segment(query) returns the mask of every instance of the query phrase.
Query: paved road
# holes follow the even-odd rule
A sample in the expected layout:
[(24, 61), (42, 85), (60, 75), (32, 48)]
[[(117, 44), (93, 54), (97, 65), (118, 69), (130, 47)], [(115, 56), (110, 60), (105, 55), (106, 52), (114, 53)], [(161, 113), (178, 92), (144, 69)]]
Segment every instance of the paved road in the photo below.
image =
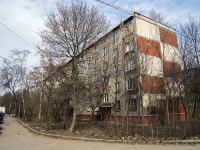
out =
[(96, 142), (92, 142), (76, 141), (71, 140), (55, 139), (37, 135), (31, 133), (25, 128), (20, 124), (17, 122), (15, 118), (7, 116), (5, 116), (4, 124), (0, 124), (0, 150), (80, 150), (123, 150), (121, 149), (126, 150), (132, 149), (137, 150), (161, 150), (159, 149), (166, 150), (200, 150), (200, 145), (189, 146), (187, 145), (136, 145), (116, 144)]

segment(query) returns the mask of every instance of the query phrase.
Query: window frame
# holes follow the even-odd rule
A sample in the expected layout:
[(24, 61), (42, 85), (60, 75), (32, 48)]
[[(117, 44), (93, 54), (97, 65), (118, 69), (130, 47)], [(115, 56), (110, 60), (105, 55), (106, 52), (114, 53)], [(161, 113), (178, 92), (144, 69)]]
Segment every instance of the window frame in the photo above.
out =
[(115, 85), (115, 92), (118, 93), (120, 92), (120, 82), (116, 82)]
[(95, 46), (95, 50), (96, 52), (100, 49), (99, 48), (98, 46)]
[(95, 72), (95, 81), (98, 81), (99, 80), (99, 76), (98, 72)]
[(113, 55), (114, 57), (118, 57), (119, 53), (118, 55), (118, 48), (115, 48), (113, 51)]
[(121, 105), (120, 100), (116, 100), (115, 106), (115, 110), (118, 111), (122, 110), (121, 109)]
[(115, 65), (114, 63), (114, 73), (117, 74), (118, 74), (119, 68), (119, 66), (117, 62)]
[(104, 56), (107, 56), (108, 53), (107, 48), (108, 47), (105, 47), (103, 48)]
[(125, 45), (125, 53), (129, 53), (128, 52), (132, 51), (132, 46), (130, 42), (127, 42)]
[(95, 59), (95, 67), (99, 66), (98, 65), (98, 59)]
[(129, 102), (129, 110), (132, 111), (137, 111), (138, 108), (137, 103), (137, 99), (130, 99)]
[(127, 81), (127, 89), (129, 90), (133, 90), (136, 85), (136, 78), (129, 78)]
[(115, 32), (113, 34), (113, 39), (114, 43), (117, 42), (118, 38), (118, 34), (119, 33)]
[(126, 64), (127, 62), (126, 67), (126, 71), (129, 71), (134, 69), (135, 67), (134, 63), (134, 59), (132, 59), (134, 58), (127, 60)]
[(104, 103), (108, 103), (109, 97), (108, 93), (105, 93), (104, 96)]

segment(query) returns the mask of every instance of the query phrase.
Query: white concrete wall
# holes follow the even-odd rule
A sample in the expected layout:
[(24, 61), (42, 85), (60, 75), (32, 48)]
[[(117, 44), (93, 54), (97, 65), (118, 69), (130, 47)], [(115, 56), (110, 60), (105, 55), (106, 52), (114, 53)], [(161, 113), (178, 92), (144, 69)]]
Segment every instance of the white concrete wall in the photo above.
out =
[(175, 62), (179, 64), (181, 63), (180, 53), (177, 47), (172, 46), (167, 44), (165, 44), (161, 42), (160, 41), (161, 49), (161, 53), (164, 60), (165, 61)]
[(140, 53), (140, 59), (141, 69), (141, 73), (145, 75), (154, 76), (163, 77), (163, 67), (162, 60), (159, 58), (153, 56), (147, 55), (143, 53)]
[(152, 24), (149, 23), (149, 22), (142, 20), (138, 18), (136, 18), (136, 24), (137, 32), (136, 32), (138, 36), (139, 36), (149, 39), (156, 41), (160, 41), (160, 38), (159, 29), (156, 25)]

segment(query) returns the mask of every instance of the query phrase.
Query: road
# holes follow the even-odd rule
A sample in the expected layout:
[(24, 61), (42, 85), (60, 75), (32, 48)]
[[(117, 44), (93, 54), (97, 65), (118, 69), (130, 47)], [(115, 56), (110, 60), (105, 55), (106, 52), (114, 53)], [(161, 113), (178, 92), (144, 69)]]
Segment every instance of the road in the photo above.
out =
[(7, 116), (5, 116), (3, 124), (0, 124), (0, 150), (81, 150), (114, 150), (127, 150), (131, 149), (138, 150), (161, 150), (159, 149), (166, 150), (200, 150), (200, 145), (192, 145), (194, 146), (186, 145), (141, 145), (135, 144), (137, 145), (119, 144), (107, 143), (99, 142), (95, 142), (75, 141), (71, 140), (57, 139), (36, 135), (32, 133), (27, 129), (17, 122), (15, 118)]

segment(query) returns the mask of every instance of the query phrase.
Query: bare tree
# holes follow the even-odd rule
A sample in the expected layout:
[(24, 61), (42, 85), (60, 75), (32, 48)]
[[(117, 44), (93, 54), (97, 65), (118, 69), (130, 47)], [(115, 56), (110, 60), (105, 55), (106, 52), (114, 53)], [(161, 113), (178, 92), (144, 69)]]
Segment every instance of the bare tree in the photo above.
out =
[(30, 96), (30, 101), (28, 106), (29, 108), (29, 119), (32, 120), (35, 118), (37, 118), (39, 127), (41, 125), (42, 111), (42, 107), (43, 89), (43, 71), (41, 67), (40, 66), (36, 66), (32, 69), (34, 70), (29, 71), (28, 75), (27, 76), (29, 84)]
[[(11, 55), (13, 62), (14, 62), (18, 65), (14, 68), (17, 69), (20, 74), (20, 78), (18, 82), (20, 82), (21, 90), (21, 96), (23, 108), (23, 119), (27, 120), (26, 119), (26, 113), (25, 102), (24, 95), (23, 93), (25, 88), (26, 82), (26, 73), (27, 75), (26, 62), (27, 56), (29, 55), (30, 51), (26, 50), (24, 50), (20, 51), (16, 49), (11, 51)], [(20, 108), (19, 111), (20, 113)]]
[(17, 115), (17, 107), (18, 103), (17, 102), (17, 98), (16, 94), (17, 88), (19, 81), (19, 72), (20, 71), (16, 70), (16, 65), (13, 63), (5, 59), (3, 61), (3, 65), (1, 69), (0, 78), (0, 87), (4, 90), (10, 90), (12, 93), (14, 97), (15, 109), (15, 115)]
[(42, 39), (42, 44), (48, 47), (52, 48), (47, 50), (42, 50), (43, 53), (47, 53), (53, 57), (58, 59), (59, 61), (63, 60), (65, 61), (70, 60), (71, 68), (71, 77), (73, 85), (72, 95), (73, 95), (72, 99), (73, 111), (73, 118), (70, 129), (70, 132), (73, 132), (75, 124), (76, 119), (77, 107), (78, 99), (77, 98), (79, 91), (76, 91), (78, 85), (77, 82), (79, 77), (78, 66), (78, 60), (77, 56), (87, 48), (92, 43), (106, 32), (108, 28), (108, 24), (104, 16), (104, 15), (98, 13), (95, 8), (90, 8), (84, 3), (76, 3), (72, 2), (69, 6), (67, 3), (61, 3), (57, 4), (58, 13), (51, 12), (47, 15), (47, 19), (45, 22), (45, 28), (40, 31), (40, 35)]
[(165, 16), (160, 12), (159, 11), (155, 11), (153, 8), (149, 13), (149, 17), (154, 20), (165, 25), (169, 26), (170, 25), (168, 21), (167, 21)]
[(199, 96), (200, 92), (198, 89), (200, 88), (199, 86), (199, 82), (198, 77), (199, 79), (200, 67), (199, 69), (200, 63), (200, 19), (198, 18), (193, 17), (189, 16), (187, 21), (185, 23), (181, 23), (180, 26), (180, 32), (179, 41), (180, 49), (182, 60), (182, 64), (184, 72), (183, 73), (183, 80), (185, 87), (185, 95), (187, 103), (187, 111), (189, 115), (188, 116), (194, 120), (195, 116), (199, 116), (200, 110), (199, 112), (200, 105), (199, 100), (200, 100)]

